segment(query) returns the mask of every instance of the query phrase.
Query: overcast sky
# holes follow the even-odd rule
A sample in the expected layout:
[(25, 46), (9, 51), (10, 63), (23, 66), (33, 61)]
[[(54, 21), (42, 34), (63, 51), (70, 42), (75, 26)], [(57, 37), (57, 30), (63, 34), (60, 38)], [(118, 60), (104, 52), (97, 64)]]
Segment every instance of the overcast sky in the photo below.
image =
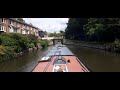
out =
[(24, 19), (26, 23), (31, 23), (35, 26), (43, 30), (43, 31), (52, 32), (60, 32), (58, 31), (63, 30), (64, 31), (67, 26), (66, 23), (68, 22), (68, 18), (22, 18)]

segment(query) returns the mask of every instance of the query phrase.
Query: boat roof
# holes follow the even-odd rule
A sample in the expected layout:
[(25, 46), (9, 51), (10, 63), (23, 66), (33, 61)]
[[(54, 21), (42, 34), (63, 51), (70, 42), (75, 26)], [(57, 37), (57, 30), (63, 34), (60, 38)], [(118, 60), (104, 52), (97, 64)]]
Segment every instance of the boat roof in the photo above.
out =
[(70, 63), (62, 64), (54, 64), (54, 60), (57, 59), (55, 58), (59, 56), (54, 56), (51, 60), (50, 62), (42, 62), (38, 63), (38, 64), (34, 69), (32, 72), (59, 72), (59, 69), (61, 71), (62, 70), (64, 72), (89, 72), (89, 70), (83, 65), (81, 64), (83, 63), (78, 62), (78, 59), (77, 61), (76, 56), (63, 56), (66, 60), (70, 59)]
[[(65, 45), (57, 45), (59, 44), (55, 45), (49, 53), (44, 57), (40, 60), (38, 64), (33, 70), (33, 72), (89, 72), (89, 71), (85, 65), (80, 61), (81, 60), (77, 58)], [(45, 59), (48, 57), (50, 57), (49, 59)], [(42, 60), (43, 58), (43, 61), (40, 61)]]
[(59, 44), (55, 45), (52, 49), (46, 56), (56, 56), (60, 55), (65, 56), (73, 56), (74, 54), (64, 45)]

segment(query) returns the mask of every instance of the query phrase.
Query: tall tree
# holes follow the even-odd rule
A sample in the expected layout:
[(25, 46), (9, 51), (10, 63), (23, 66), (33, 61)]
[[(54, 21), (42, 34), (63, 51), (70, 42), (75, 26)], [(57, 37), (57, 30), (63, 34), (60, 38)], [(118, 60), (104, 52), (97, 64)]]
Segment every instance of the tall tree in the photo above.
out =
[(87, 36), (88, 34), (88, 38), (89, 40), (100, 41), (106, 41), (111, 42), (115, 40), (116, 38), (120, 38), (118, 34), (116, 33), (119, 33), (120, 35), (119, 30), (120, 32), (120, 23), (119, 25), (120, 19), (118, 18), (91, 18), (88, 20), (88, 24), (86, 24), (86, 29), (85, 27), (86, 33)]
[(68, 25), (65, 31), (65, 37), (68, 38), (73, 39), (84, 40), (85, 38), (85, 36), (83, 28), (85, 24), (86, 24), (88, 19), (86, 18), (69, 18)]
[(98, 41), (112, 42), (116, 40), (114, 39), (120, 39), (120, 18), (69, 18), (69, 20), (67, 24), (68, 25), (65, 31), (65, 37), (68, 39), (83, 40)]

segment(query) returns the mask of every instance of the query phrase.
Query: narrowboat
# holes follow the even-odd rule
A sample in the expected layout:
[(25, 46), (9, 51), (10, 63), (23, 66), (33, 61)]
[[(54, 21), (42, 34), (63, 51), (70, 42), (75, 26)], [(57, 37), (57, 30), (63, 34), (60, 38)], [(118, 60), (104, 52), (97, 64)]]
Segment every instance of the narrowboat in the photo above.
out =
[(46, 54), (42, 59), (38, 61), (38, 63), (34, 68), (32, 71), (33, 72), (91, 72), (92, 70), (87, 66), (83, 63), (83, 61), (76, 56), (68, 49), (66, 45), (61, 44), (57, 44), (53, 46), (53, 47), (49, 52), (48, 54), (47, 52), (47, 56)]

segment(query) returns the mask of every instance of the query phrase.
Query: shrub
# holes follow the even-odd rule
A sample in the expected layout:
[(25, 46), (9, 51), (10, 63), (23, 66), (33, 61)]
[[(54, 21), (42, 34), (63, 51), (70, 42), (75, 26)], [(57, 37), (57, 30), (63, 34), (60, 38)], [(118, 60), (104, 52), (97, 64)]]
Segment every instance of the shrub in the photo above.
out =
[(120, 41), (117, 39), (116, 39), (113, 44), (114, 47), (119, 48), (120, 48)]
[(16, 53), (15, 53), (13, 48), (9, 47), (3, 47), (5, 48), (5, 52), (3, 56), (2, 54), (0, 57), (0, 61), (4, 61), (15, 57), (16, 55)]
[(16, 56), (16, 53), (27, 51), (28, 51), (29, 48), (33, 48), (33, 47), (37, 46), (38, 40), (36, 36), (32, 35), (25, 35), (17, 33), (2, 33), (0, 36), (0, 61), (12, 58)]
[(5, 51), (5, 47), (1, 45), (0, 46), (0, 56), (4, 55), (6, 50)]
[(38, 38), (34, 35), (27, 35), (30, 41), (29, 43), (33, 43), (36, 47), (37, 46), (38, 40)]
[(2, 39), (2, 45), (6, 46), (10, 46), (10, 47), (14, 48), (15, 53), (16, 52), (19, 52), (28, 50), (29, 45), (28, 47), (28, 45), (30, 41), (28, 37), (28, 36), (17, 33), (13, 33), (7, 34), (8, 33), (4, 33), (1, 35)]
[(35, 46), (32, 42), (30, 45), (29, 43), (29, 48), (34, 48)]
[(48, 40), (41, 40), (40, 43), (43, 48), (46, 48), (48, 45)]
[(113, 45), (116, 49), (117, 52), (120, 52), (120, 40), (116, 39), (113, 44)]

